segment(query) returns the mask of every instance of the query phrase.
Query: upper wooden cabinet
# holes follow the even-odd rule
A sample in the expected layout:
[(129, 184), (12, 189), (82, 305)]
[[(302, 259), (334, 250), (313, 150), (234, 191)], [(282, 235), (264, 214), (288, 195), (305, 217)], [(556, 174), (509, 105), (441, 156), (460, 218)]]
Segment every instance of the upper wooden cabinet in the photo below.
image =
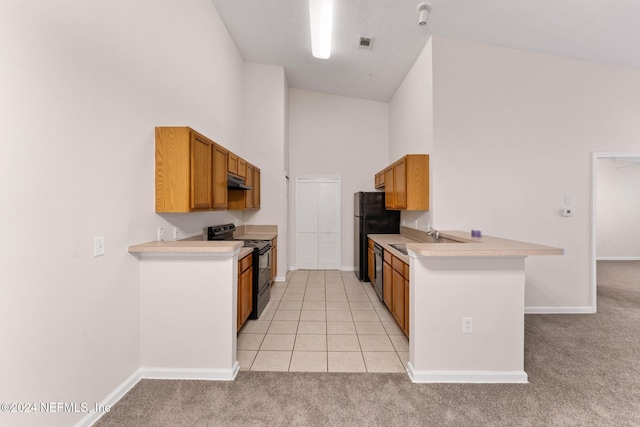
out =
[(246, 178), (247, 168), (247, 162), (232, 152), (228, 152), (227, 159), (228, 165), (227, 169), (228, 173), (236, 175), (242, 178)]
[(227, 209), (227, 173), (228, 167), (227, 163), (229, 150), (224, 149), (224, 147), (214, 143), (213, 154), (213, 194), (212, 209)]
[[(189, 127), (156, 127), (155, 132), (155, 197), (155, 210), (159, 213), (196, 212), (198, 211), (231, 209), (228, 202), (227, 173), (233, 173), (244, 178), (247, 174), (247, 162), (225, 148)], [(259, 197), (252, 193), (251, 197), (253, 209), (259, 208)], [(245, 197), (246, 191), (240, 189)], [(252, 180), (256, 179), (252, 173)]]
[(156, 127), (155, 132), (156, 141), (155, 180), (155, 206), (156, 212), (191, 212), (226, 208), (226, 177), (227, 169), (225, 149), (223, 164), (213, 160), (219, 158), (220, 149), (224, 149), (203, 135), (187, 127)]
[(378, 189), (384, 188), (386, 208), (392, 210), (429, 210), (429, 155), (423, 154), (411, 154), (403, 157), (377, 174), (375, 178), (375, 184)]
[(245, 190), (229, 189), (228, 194), (228, 209), (233, 210), (247, 210), (260, 209), (261, 196), (260, 193), (260, 169), (249, 163), (246, 163), (246, 173), (245, 184), (254, 188), (251, 190)]

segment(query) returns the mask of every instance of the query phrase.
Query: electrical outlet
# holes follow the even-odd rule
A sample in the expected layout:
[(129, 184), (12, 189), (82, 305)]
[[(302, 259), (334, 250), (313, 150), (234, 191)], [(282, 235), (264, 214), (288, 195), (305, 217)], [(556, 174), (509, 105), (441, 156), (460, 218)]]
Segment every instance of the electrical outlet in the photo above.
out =
[(473, 332), (473, 318), (469, 317), (466, 317), (462, 319), (462, 330), (463, 334), (472, 334)]
[(103, 236), (99, 236), (94, 238), (94, 257), (101, 256), (105, 254), (105, 239)]
[(174, 240), (178, 240), (180, 238), (179, 227), (174, 227), (173, 232), (173, 234)]
[(160, 241), (164, 241), (164, 229), (163, 227), (159, 227), (157, 230), (157, 240)]

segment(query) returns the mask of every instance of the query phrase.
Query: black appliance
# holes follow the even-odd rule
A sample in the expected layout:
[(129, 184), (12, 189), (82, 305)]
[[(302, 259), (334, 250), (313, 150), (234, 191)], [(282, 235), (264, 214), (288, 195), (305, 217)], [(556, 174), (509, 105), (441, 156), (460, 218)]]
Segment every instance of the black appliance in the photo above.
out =
[(385, 192), (356, 192), (354, 195), (354, 257), (355, 273), (359, 280), (366, 282), (370, 280), (367, 276), (368, 267), (367, 244), (367, 234), (400, 234), (400, 211), (385, 210)]
[(247, 239), (235, 239), (233, 235), (236, 229), (234, 224), (225, 224), (221, 225), (207, 227), (207, 240), (236, 240), (245, 242), (243, 246), (253, 248), (253, 269), (252, 312), (250, 316), (251, 319), (258, 319), (264, 309), (268, 303), (270, 298), (272, 258), (272, 247), (270, 241)]
[(227, 179), (227, 188), (229, 189), (252, 190), (253, 190), (253, 187), (246, 185), (245, 180), (242, 178), (238, 177), (234, 175), (228, 174)]

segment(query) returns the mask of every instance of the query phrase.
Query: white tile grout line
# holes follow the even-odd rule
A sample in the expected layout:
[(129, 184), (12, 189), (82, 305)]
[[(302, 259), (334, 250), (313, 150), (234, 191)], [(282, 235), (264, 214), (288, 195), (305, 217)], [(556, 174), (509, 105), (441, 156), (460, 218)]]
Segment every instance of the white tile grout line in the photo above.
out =
[[(340, 280), (342, 288), (344, 291), (347, 298), (347, 302), (358, 302), (356, 301), (350, 301), (348, 297), (347, 286), (353, 285), (354, 288), (363, 288), (369, 300), (369, 301), (374, 307), (373, 311), (377, 312), (382, 310), (375, 310), (375, 302), (379, 302), (376, 294), (371, 292), (371, 289), (366, 288), (366, 282), (347, 281), (348, 285), (345, 284), (345, 281), (341, 273), (339, 273)], [(260, 351), (271, 351), (269, 350), (259, 350), (263, 343), (280, 306), (283, 298), (293, 278), (296, 274), (294, 273), (286, 282), (282, 293), (280, 299), (274, 307), (269, 309), (275, 311), (273, 316), (269, 321), (268, 319), (269, 324), (254, 358), (248, 370), (252, 368), (254, 363), (257, 358)], [(325, 270), (319, 270), (322, 271), (323, 281), (322, 286), (317, 286), (325, 288), (325, 301), (324, 299), (325, 307), (325, 320), (324, 320), (326, 332), (328, 330), (327, 323), (328, 323), (327, 316), (326, 301), (327, 288), (327, 276)], [(304, 304), (304, 296), (300, 309), (300, 314), (297, 321), (298, 323), (296, 330), (294, 342), (294, 349), (291, 350), (291, 355), (289, 359), (288, 372), (291, 367), (291, 363), (295, 346), (295, 342), (298, 336), (299, 326)], [(404, 362), (391, 338), (391, 336), (384, 326), (385, 334), (394, 348), (393, 353), (395, 353), (403, 367), (405, 366)], [(310, 272), (306, 274), (306, 279), (304, 282), (304, 291), (302, 295), (306, 295), (309, 282), (311, 276), (319, 276), (319, 274), (313, 274)], [(356, 328), (356, 335), (360, 349), (361, 356), (367, 372), (366, 362), (362, 348), (360, 337), (361, 334), (358, 334)], [(353, 310), (350, 304), (348, 304), (351, 317), (355, 327), (355, 320), (353, 320)], [(327, 372), (329, 372), (328, 363), (328, 338), (327, 341), (327, 367)], [(379, 318), (378, 322), (382, 323), (382, 319)], [(330, 285), (338, 285), (337, 283), (333, 283)], [(330, 334), (325, 333), (325, 337)], [(386, 309), (386, 308), (383, 304), (383, 308)]]

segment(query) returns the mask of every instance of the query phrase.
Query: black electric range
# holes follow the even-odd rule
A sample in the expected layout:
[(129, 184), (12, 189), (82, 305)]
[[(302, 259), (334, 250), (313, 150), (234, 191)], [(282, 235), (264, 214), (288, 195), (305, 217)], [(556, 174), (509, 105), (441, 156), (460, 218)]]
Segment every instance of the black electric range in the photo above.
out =
[(272, 258), (272, 246), (270, 240), (240, 239), (236, 239), (233, 235), (236, 230), (235, 225), (231, 223), (207, 227), (207, 240), (232, 240), (244, 241), (244, 247), (249, 247), (253, 248), (253, 298), (251, 319), (258, 319), (264, 309), (269, 301), (270, 297)]

